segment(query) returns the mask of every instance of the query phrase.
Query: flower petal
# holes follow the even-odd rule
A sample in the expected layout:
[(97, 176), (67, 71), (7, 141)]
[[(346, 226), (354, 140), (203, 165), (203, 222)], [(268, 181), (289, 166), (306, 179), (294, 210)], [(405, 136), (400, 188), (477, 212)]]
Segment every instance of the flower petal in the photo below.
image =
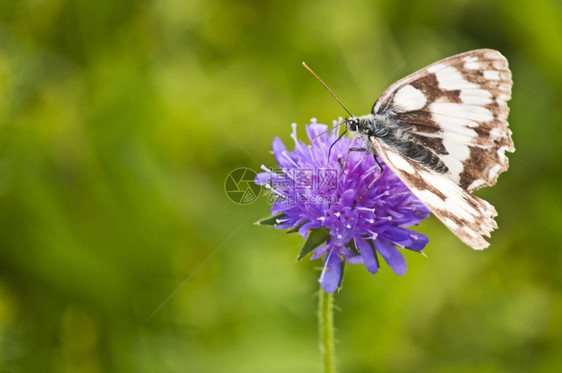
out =
[(355, 240), (356, 245), (362, 257), (366, 268), (372, 273), (377, 273), (379, 266), (373, 249), (369, 242), (361, 237), (356, 237)]
[[(300, 227), (298, 229), (298, 233), (304, 238), (308, 238), (309, 234), (309, 230), (317, 228), (319, 228), (319, 224), (316, 220), (311, 222), (307, 222)], [(325, 230), (323, 231), (326, 232), (326, 238), (322, 241), (326, 241), (330, 236), (327, 232), (329, 231)]]
[(257, 174), (254, 180), (255, 183), (259, 185), (264, 185), (268, 183), (272, 179), (272, 175), (270, 173), (266, 172), (261, 172)]
[(411, 230), (404, 229), (404, 230), (409, 232), (410, 238), (410, 244), (404, 246), (408, 249), (416, 251), (421, 251), (425, 247), (429, 240), (428, 237), (421, 233)]
[(323, 132), (327, 132), (328, 126), (324, 124), (320, 124), (313, 121), (312, 123), (306, 126), (306, 132), (309, 139), (311, 141), (317, 136)]
[(350, 189), (348, 189), (343, 192), (340, 197), (340, 204), (344, 206), (351, 206), (355, 201), (358, 197), (356, 190)]
[(273, 141), (272, 147), (273, 153), (278, 165), (282, 169), (289, 169), (296, 168), (295, 157), (294, 153), (288, 152), (284, 144), (280, 138), (276, 137)]
[(339, 246), (338, 249), (339, 254), (342, 256), (345, 261), (351, 264), (359, 264), (363, 263), (363, 258), (358, 254), (353, 251), (347, 247), (343, 246)]
[(406, 262), (404, 258), (397, 248), (383, 239), (376, 239), (375, 244), (376, 249), (395, 273), (399, 275), (404, 275), (407, 267)]
[(323, 256), (329, 248), (329, 245), (322, 245), (313, 250), (313, 254), (310, 259), (311, 260), (315, 260)]
[(338, 255), (336, 249), (332, 248), (328, 253), (325, 260), (324, 265), (319, 281), (322, 289), (328, 293), (333, 293), (338, 287), (340, 282), (341, 270), (341, 261)]
[(280, 138), (279, 137), (275, 137), (272, 144), (272, 149), (275, 156), (278, 157), (282, 152), (286, 151), (286, 148), (284, 144)]
[(402, 246), (406, 246), (411, 243), (410, 235), (407, 230), (399, 227), (394, 227), (390, 226), (385, 229), (384, 233), (380, 235), (390, 242)]

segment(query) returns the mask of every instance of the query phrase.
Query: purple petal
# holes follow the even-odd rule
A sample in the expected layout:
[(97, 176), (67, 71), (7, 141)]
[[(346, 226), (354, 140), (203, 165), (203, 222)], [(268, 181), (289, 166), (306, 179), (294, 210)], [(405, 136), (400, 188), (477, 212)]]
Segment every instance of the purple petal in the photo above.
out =
[(340, 203), (344, 206), (351, 206), (358, 196), (356, 191), (351, 189), (348, 189), (341, 194), (340, 199)]
[(279, 137), (275, 137), (272, 144), (272, 149), (275, 156), (278, 157), (282, 152), (286, 151), (286, 148), (284, 144), (280, 138)]
[(399, 275), (404, 275), (406, 271), (406, 262), (404, 258), (397, 248), (383, 239), (375, 239), (375, 245), (376, 249), (395, 273)]
[(343, 257), (345, 261), (351, 264), (358, 264), (363, 263), (363, 259), (360, 255), (355, 253), (355, 252), (344, 246), (339, 246), (338, 248), (339, 254)]
[(410, 198), (409, 202), (411, 205), (416, 216), (421, 216), (425, 218), (429, 217), (430, 212), (428, 208), (418, 199), (413, 194)]
[(410, 231), (402, 228), (394, 227), (388, 227), (382, 235), (385, 239), (395, 244), (402, 246), (408, 246), (411, 242)]
[(418, 232), (410, 230), (404, 229), (405, 230), (409, 232), (410, 238), (410, 243), (407, 245), (405, 247), (411, 250), (418, 251), (420, 251), (425, 247), (429, 240), (427, 236)]
[(345, 261), (349, 263), (350, 264), (361, 264), (365, 262), (361, 256), (362, 255), (353, 255), (355, 256), (345, 257), (344, 256)]
[(325, 254), (329, 247), (329, 245), (322, 245), (313, 250), (313, 254), (310, 259), (311, 260), (315, 260), (319, 258)]
[(311, 141), (317, 136), (323, 132), (327, 132), (328, 126), (323, 124), (319, 124), (314, 122), (309, 125), (306, 126), (306, 132), (309, 139)]
[(371, 273), (377, 273), (378, 269), (378, 263), (373, 249), (369, 243), (364, 239), (360, 237), (356, 237), (355, 240), (356, 245), (360, 253), (366, 267)]
[(259, 185), (264, 185), (266, 184), (271, 180), (272, 176), (270, 173), (266, 172), (262, 172), (257, 174), (254, 180), (255, 183)]
[(299, 228), (298, 232), (303, 238), (307, 238), (308, 236), (308, 231), (311, 229), (315, 228), (319, 228), (319, 223), (315, 221), (316, 222), (307, 222)]
[(341, 271), (341, 261), (335, 249), (331, 249), (328, 253), (325, 260), (324, 265), (319, 281), (322, 289), (328, 293), (333, 293), (338, 287), (340, 281)]
[(277, 162), (279, 167), (283, 169), (286, 168), (290, 169), (295, 167), (294, 160), (294, 154), (287, 151), (284, 144), (280, 138), (276, 137), (273, 141), (272, 148), (274, 156)]

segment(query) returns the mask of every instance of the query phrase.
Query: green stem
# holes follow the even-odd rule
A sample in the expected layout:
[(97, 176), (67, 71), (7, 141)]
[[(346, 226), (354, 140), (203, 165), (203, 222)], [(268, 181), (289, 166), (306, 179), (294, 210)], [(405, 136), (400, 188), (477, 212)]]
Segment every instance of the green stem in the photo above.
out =
[(323, 356), (324, 368), (324, 373), (336, 373), (335, 360), (334, 328), (333, 317), (333, 293), (326, 293), (324, 290), (320, 289), (319, 300), (319, 320), (320, 342), (320, 348)]

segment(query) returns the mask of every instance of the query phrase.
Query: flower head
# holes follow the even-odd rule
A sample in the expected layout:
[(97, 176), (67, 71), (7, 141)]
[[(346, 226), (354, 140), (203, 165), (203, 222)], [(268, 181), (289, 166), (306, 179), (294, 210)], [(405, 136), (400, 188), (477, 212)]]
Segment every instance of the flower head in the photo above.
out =
[(371, 152), (354, 150), (365, 147), (360, 138), (351, 139), (344, 137), (335, 143), (336, 132), (312, 119), (310, 124), (306, 126), (306, 132), (311, 144), (307, 145), (297, 139), (295, 123), (291, 137), (295, 143), (294, 151), (289, 151), (278, 137), (273, 140), (273, 152), (280, 169), (271, 170), (262, 165), (264, 172), (257, 175), (255, 182), (270, 189), (274, 201), (271, 209), (274, 219), (267, 220), (279, 229), (291, 228), (307, 239), (299, 258), (313, 251), (312, 259), (324, 258), (323, 268), (319, 281), (325, 292), (333, 292), (339, 287), (344, 262), (355, 264), (363, 263), (369, 272), (376, 273), (379, 267), (379, 256), (383, 258), (396, 274), (403, 275), (406, 270), (406, 262), (398, 247), (420, 252), (428, 242), (427, 236), (406, 228), (418, 223), (429, 215), (429, 211), (393, 173), (382, 163), (382, 173)]

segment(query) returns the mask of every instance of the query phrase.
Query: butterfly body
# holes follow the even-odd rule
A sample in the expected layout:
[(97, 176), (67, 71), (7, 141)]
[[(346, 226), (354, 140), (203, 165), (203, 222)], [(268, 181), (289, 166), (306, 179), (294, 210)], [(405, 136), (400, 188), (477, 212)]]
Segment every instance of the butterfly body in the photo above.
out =
[(375, 150), (371, 144), (371, 137), (376, 138), (405, 156), (416, 161), (422, 165), (441, 173), (447, 172), (448, 168), (430, 149), (414, 141), (408, 133), (408, 128), (407, 124), (394, 122), (380, 115), (369, 114), (361, 117), (353, 117), (346, 120), (348, 131), (359, 133), (370, 152), (376, 155)]
[(474, 190), (495, 184), (500, 173), (508, 169), (508, 160), (505, 153), (515, 151), (507, 121), (508, 109), (507, 102), (511, 96), (512, 79), (506, 59), (497, 50), (479, 49), (456, 55), (437, 62), (402, 79), (390, 86), (376, 101), (370, 114), (346, 119), (347, 129), (360, 135), (369, 151), (380, 158), (441, 221), (466, 244), (475, 249), (483, 249), (490, 245), (482, 236), (488, 236), (497, 226), (494, 218), (497, 214), (493, 206), (470, 193)]

